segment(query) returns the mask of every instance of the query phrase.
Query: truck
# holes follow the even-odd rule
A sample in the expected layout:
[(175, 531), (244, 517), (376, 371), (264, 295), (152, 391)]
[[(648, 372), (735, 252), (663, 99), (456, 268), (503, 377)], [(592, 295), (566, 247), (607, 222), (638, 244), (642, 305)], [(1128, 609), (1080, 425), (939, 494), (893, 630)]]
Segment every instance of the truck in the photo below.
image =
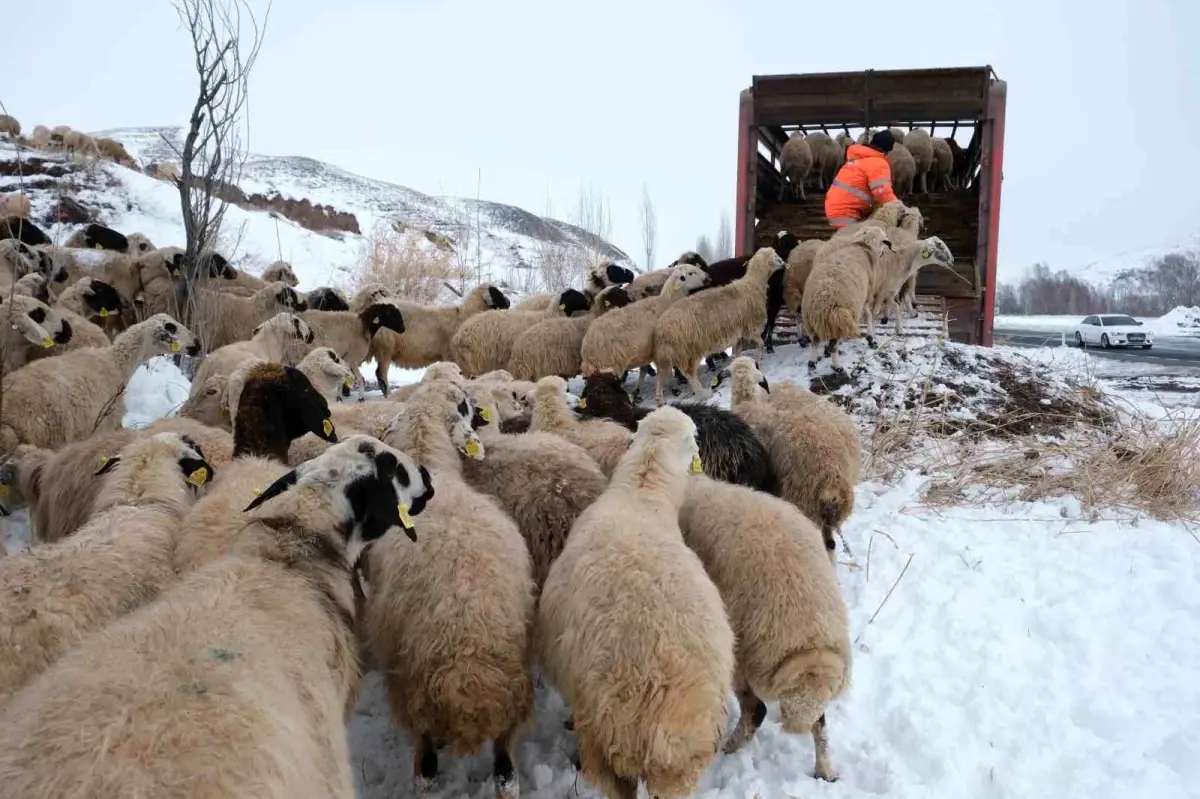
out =
[[(802, 239), (828, 239), (834, 232), (824, 214), (824, 193), (810, 190), (805, 200), (794, 200), (780, 171), (780, 150), (794, 131), (823, 131), (834, 138), (841, 132), (856, 138), (863, 130), (894, 127), (906, 131), (921, 127), (932, 135), (955, 139), (961, 146), (967, 137), (965, 179), (954, 189), (904, 196), (899, 199), (920, 209), (926, 224), (921, 236), (940, 236), (956, 258), (954, 271), (929, 267), (920, 271), (915, 292), (918, 309), (938, 316), (951, 340), (986, 346), (992, 345), (1007, 87), (990, 66), (974, 67), (753, 76), (751, 86), (740, 93), (734, 250), (744, 256), (772, 243), (784, 229)], [(781, 315), (780, 330), (787, 328), (787, 320)]]

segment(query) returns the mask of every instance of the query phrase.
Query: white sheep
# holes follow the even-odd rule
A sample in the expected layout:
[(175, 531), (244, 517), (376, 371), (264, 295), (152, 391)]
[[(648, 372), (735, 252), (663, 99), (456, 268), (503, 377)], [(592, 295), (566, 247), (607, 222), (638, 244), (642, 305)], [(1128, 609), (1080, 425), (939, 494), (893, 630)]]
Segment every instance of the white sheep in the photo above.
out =
[(803, 132), (797, 131), (792, 134), (781, 150), (780, 155), (780, 170), (788, 183), (780, 186), (780, 200), (789, 183), (794, 197), (798, 195), (801, 200), (806, 200), (805, 186), (814, 162), (814, 156)]
[(627, 451), (634, 434), (618, 423), (602, 419), (583, 421), (570, 410), (566, 403), (566, 382), (561, 377), (549, 376), (539, 380), (533, 393), (531, 430), (552, 433), (584, 449), (600, 467), (606, 475), (611, 475)]
[(933, 146), (930, 134), (925, 129), (917, 128), (904, 135), (903, 143), (910, 152), (914, 160), (916, 168), (916, 174), (919, 179), (921, 193), (928, 193), (928, 175), (933, 165)]
[(582, 343), (587, 330), (595, 319), (613, 309), (630, 305), (631, 299), (624, 288), (615, 286), (601, 291), (593, 301), (590, 312), (585, 316), (544, 318), (518, 335), (512, 343), (508, 363), (511, 381), (512, 377), (525, 381), (534, 381), (548, 375), (558, 375), (568, 379), (580, 373)]

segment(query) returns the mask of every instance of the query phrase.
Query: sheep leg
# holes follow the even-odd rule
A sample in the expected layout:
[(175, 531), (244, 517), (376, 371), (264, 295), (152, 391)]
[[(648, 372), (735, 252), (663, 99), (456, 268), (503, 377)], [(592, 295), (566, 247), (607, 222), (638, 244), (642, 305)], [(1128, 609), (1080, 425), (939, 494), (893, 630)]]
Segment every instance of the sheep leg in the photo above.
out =
[(808, 347), (808, 367), (811, 371), (815, 369), (818, 361), (818, 340), (814, 337), (810, 339)]
[(867, 316), (866, 323), (866, 332), (865, 339), (868, 346), (872, 349), (876, 349), (877, 345), (875, 338), (876, 308), (872, 305), (868, 305), (865, 311)]
[(643, 383), (647, 373), (647, 367), (643, 366), (639, 368), (638, 379), (633, 394), (635, 399), (640, 398)]
[(755, 342), (756, 361), (759, 365), (763, 363), (765, 358), (764, 349), (764, 341), (761, 336), (750, 339)]
[(811, 728), (814, 741), (815, 755), (815, 776), (820, 779), (831, 782), (836, 781), (839, 775), (833, 767), (830, 760), (826, 717), (823, 712)]
[(390, 360), (381, 358), (377, 362), (376, 376), (379, 387), (385, 398), (388, 396), (389, 388), (387, 376), (390, 368)]
[(832, 339), (827, 345), (826, 350), (826, 354), (831, 357), (832, 368), (836, 371), (843, 371), (842, 367), (840, 364), (840, 356), (838, 348), (838, 339)]
[(894, 331), (897, 336), (902, 335), (901, 313), (899, 305), (893, 296), (889, 301), (889, 315), (893, 317), (895, 321)]
[[(519, 799), (519, 784), (509, 752), (509, 742), (504, 738), (498, 738), (493, 743), (493, 776), (495, 783), (497, 799)], [(510, 735), (511, 739), (516, 735)]]
[(655, 401), (657, 406), (662, 406), (665, 402), (665, 393), (666, 385), (671, 374), (671, 366), (660, 363), (658, 373), (655, 380)]
[(752, 739), (765, 718), (767, 713), (767, 708), (764, 702), (756, 696), (748, 686), (743, 685), (738, 688), (737, 694), (740, 710), (740, 715), (737, 725), (723, 746), (722, 751), (726, 754), (733, 754)]
[(413, 756), (414, 760), (414, 781), (416, 788), (416, 795), (420, 797), (428, 795), (438, 774), (438, 757), (436, 747), (428, 737), (422, 736), (414, 742)]
[(692, 388), (694, 394), (698, 397), (706, 399), (712, 396), (712, 392), (710, 388), (702, 384), (698, 377), (698, 364), (694, 363), (684, 370), (688, 381)]
[(767, 320), (763, 333), (763, 338), (765, 342), (766, 353), (774, 353), (773, 336), (779, 309), (768, 307)]

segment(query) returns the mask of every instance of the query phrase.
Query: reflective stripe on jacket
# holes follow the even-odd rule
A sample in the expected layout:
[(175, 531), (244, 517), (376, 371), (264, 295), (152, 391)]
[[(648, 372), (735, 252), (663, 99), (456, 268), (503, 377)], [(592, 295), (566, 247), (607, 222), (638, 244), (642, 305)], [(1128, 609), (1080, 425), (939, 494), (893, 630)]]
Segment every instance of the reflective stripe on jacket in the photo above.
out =
[(825, 202), (825, 212), (831, 226), (842, 227), (865, 218), (874, 207), (897, 199), (892, 189), (890, 165), (886, 154), (864, 145), (851, 145), (847, 151), (847, 161), (840, 169), (826, 195)]

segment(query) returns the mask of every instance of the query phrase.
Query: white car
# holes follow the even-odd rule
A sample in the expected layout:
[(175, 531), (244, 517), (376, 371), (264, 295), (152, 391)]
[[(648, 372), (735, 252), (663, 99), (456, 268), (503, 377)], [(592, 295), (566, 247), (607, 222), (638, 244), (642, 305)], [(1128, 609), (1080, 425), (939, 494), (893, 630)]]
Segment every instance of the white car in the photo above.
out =
[(1149, 350), (1153, 344), (1153, 334), (1143, 329), (1143, 323), (1125, 315), (1112, 314), (1110, 315), (1094, 315), (1084, 318), (1075, 329), (1074, 335), (1076, 346), (1083, 347), (1097, 345), (1105, 349), (1116, 347), (1139, 347)]

